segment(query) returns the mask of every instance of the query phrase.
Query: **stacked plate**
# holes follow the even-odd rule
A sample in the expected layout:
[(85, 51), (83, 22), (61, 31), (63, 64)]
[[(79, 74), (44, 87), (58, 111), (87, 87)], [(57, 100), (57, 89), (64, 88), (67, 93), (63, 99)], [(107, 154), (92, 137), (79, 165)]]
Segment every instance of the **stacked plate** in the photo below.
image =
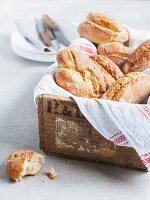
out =
[[(56, 58), (56, 53), (58, 52), (44, 52), (39, 49), (33, 44), (29, 42), (22, 36), (18, 30), (15, 30), (11, 35), (11, 45), (14, 52), (18, 55), (27, 59), (38, 61), (45, 62), (54, 62)], [(62, 46), (61, 46), (62, 48), (64, 47)]]

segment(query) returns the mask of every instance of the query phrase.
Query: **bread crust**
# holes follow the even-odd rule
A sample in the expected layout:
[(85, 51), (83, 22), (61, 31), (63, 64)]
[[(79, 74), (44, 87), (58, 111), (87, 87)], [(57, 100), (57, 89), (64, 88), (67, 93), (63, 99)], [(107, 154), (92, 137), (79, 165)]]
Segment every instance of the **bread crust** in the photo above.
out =
[[(100, 95), (93, 91), (94, 82), (92, 82), (90, 78), (90, 74), (88, 74), (85, 76), (88, 77), (84, 80), (81, 73), (78, 72), (74, 70), (65, 68), (60, 68), (56, 73), (55, 77), (56, 81), (57, 84), (61, 87), (70, 92), (76, 96), (84, 97), (95, 98), (99, 98), (100, 96)], [(99, 91), (99, 89), (97, 84), (97, 89), (95, 85), (95, 90)], [(89, 77), (87, 76), (89, 75)], [(95, 81), (96, 83), (96, 80)]]
[(83, 37), (97, 44), (103, 43), (105, 42), (118, 41), (123, 43), (127, 41), (129, 39), (128, 32), (126, 28), (119, 24), (114, 20), (107, 16), (101, 13), (96, 12), (92, 12), (88, 14), (87, 17), (86, 21), (81, 23), (77, 28), (77, 30), (81, 37)]
[(98, 65), (103, 67), (107, 72), (107, 73), (111, 75), (111, 77), (113, 77), (116, 81), (119, 77), (123, 76), (123, 74), (119, 68), (113, 61), (106, 57), (102, 55), (94, 55), (89, 57), (96, 62), (97, 64), (98, 62)]
[(123, 73), (127, 74), (128, 73), (130, 72), (143, 71), (149, 67), (150, 65), (150, 40), (147, 40), (138, 47), (137, 48), (129, 57), (125, 63), (122, 68)]
[(107, 91), (103, 96), (102, 98), (105, 99), (117, 101), (122, 101), (130, 103), (140, 103), (149, 96), (150, 92), (150, 76), (144, 73), (140, 72), (132, 72), (130, 73), (125, 75), (119, 78)]
[(97, 51), (98, 49), (98, 54), (103, 55), (109, 58), (115, 63), (119, 66), (123, 66), (121, 65), (126, 61), (129, 56), (133, 51), (134, 50), (130, 47), (127, 47), (122, 44), (123, 43), (117, 42), (109, 42), (111, 43), (107, 43), (101, 44), (99, 45)]
[(105, 14), (98, 12), (91, 12), (88, 14), (86, 19), (98, 25), (109, 29), (115, 32), (117, 32), (121, 31), (121, 28), (119, 24), (114, 20), (108, 16), (105, 15)]
[[(60, 68), (57, 72), (55, 78), (56, 76), (56, 81), (58, 85), (77, 96), (82, 96), (92, 98), (98, 98), (111, 86), (114, 81), (115, 83), (115, 79), (111, 74), (110, 75), (102, 65), (106, 65), (108, 61), (103, 60), (103, 64), (100, 64), (86, 55), (80, 51), (75, 50), (67, 48), (59, 52), (57, 56), (57, 61)], [(109, 65), (115, 65), (112, 61), (111, 62), (110, 60)]]
[(90, 21), (86, 21), (81, 23), (80, 23), (78, 27), (77, 28), (78, 33), (79, 31), (80, 36), (85, 38), (89, 40), (94, 43), (99, 44), (104, 42), (108, 42), (113, 41), (113, 32), (108, 29), (101, 27), (94, 23)]
[[(12, 179), (16, 181), (18, 181), (22, 180), (23, 176), (26, 175), (35, 175), (37, 172), (37, 170), (32, 171), (32, 173), (26, 174), (24, 174), (25, 168), (25, 163), (27, 162), (31, 162), (31, 161), (34, 157), (35, 159), (38, 158), (41, 163), (44, 162), (44, 156), (34, 151), (28, 150), (19, 150), (21, 151), (17, 151), (11, 154), (6, 162), (5, 168), (6, 172), (7, 175)], [(27, 168), (26, 170), (28, 170)]]

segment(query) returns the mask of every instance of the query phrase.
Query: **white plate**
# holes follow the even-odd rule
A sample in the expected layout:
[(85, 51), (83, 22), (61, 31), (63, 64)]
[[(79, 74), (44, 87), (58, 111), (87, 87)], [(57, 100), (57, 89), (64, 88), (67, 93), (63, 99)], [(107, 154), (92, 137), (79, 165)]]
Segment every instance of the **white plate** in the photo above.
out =
[(56, 56), (57, 52), (42, 52), (42, 51), (38, 49), (24, 38), (17, 30), (16, 30), (12, 32), (11, 37), (11, 45), (14, 52), (18, 55), (24, 58), (31, 60), (45, 62), (55, 62), (56, 58)]

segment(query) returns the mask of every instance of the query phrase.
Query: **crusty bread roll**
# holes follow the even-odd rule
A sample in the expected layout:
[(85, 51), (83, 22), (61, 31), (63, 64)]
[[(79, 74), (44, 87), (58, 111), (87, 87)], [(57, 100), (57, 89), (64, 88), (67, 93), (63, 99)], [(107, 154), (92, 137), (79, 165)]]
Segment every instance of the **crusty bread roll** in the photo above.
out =
[[(74, 70), (65, 68), (59, 68), (57, 72), (56, 73), (55, 78), (58, 85), (66, 90), (70, 92), (76, 96), (85, 97), (93, 98), (97, 98), (100, 97), (100, 93), (97, 92), (100, 90), (98, 83), (98, 81), (96, 78), (90, 79), (91, 77), (90, 73), (87, 72), (85, 75), (86, 77), (84, 81), (82, 74)], [(95, 88), (95, 92), (94, 90)]]
[(124, 46), (121, 42), (110, 42), (108, 43), (100, 44), (98, 47), (98, 54), (103, 55), (109, 58), (115, 63), (119, 66), (120, 66), (126, 61), (129, 56), (133, 51), (134, 50), (130, 47), (128, 47)]
[(110, 74), (116, 81), (119, 77), (123, 76), (123, 74), (119, 68), (113, 61), (106, 57), (101, 55), (92, 55), (94, 56), (90, 56), (90, 58), (101, 66), (102, 66), (102, 68), (106, 70), (108, 74)]
[(87, 97), (92, 98), (98, 98), (107, 90), (109, 86), (111, 86), (114, 81), (115, 83), (115, 79), (107, 72), (103, 66), (94, 61), (86, 55), (80, 51), (74, 50), (75, 49), (66, 48), (58, 53), (57, 56), (57, 61), (60, 68), (57, 72), (55, 76), (57, 84), (68, 91), (74, 94), (74, 95)]
[(150, 67), (150, 40), (148, 40), (146, 41), (139, 46), (129, 57), (125, 63), (122, 68), (122, 70), (125, 74), (131, 72), (139, 71), (143, 71), (149, 67)]
[(140, 72), (131, 72), (119, 78), (107, 91), (103, 96), (102, 98), (105, 99), (117, 101), (124, 101), (130, 103), (140, 103), (149, 96), (150, 92), (150, 76), (144, 73)]
[(23, 177), (27, 175), (33, 175), (37, 174), (41, 167), (41, 165), (44, 161), (44, 156), (40, 154), (30, 150), (19, 150), (21, 151), (17, 151), (10, 155), (6, 163), (6, 167), (5, 165), (7, 175), (12, 179), (15, 181), (19, 181), (22, 180)]
[(77, 29), (81, 37), (83, 37), (97, 44), (103, 43), (106, 42), (116, 41), (124, 43), (124, 42), (128, 41), (129, 38), (127, 29), (118, 23), (114, 20), (103, 14), (98, 12), (92, 12), (87, 15), (86, 21), (80, 24), (79, 25)]

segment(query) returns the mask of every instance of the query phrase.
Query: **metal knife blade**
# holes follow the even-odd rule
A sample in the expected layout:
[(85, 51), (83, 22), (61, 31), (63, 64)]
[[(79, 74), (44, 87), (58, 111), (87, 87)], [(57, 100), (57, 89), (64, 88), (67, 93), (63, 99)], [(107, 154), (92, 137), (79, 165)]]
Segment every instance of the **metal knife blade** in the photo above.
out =
[(70, 44), (70, 43), (66, 38), (61, 30), (55, 30), (57, 31), (53, 30), (53, 32), (55, 36), (58, 40), (58, 41), (66, 46), (69, 46)]

